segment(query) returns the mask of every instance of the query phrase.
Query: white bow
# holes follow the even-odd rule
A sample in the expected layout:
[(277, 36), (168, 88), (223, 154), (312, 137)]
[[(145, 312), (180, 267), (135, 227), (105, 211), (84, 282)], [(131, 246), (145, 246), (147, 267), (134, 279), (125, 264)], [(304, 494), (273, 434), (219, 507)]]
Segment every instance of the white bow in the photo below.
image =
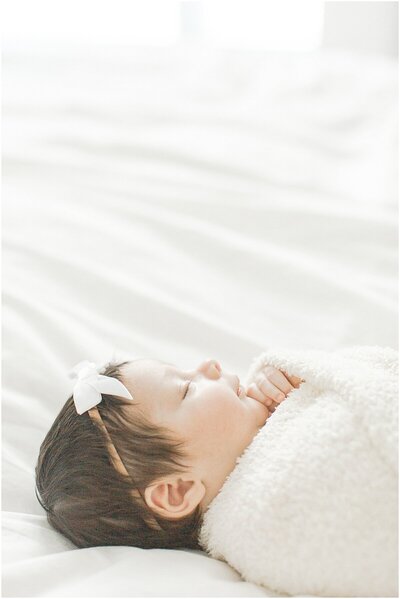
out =
[(72, 368), (68, 375), (69, 377), (78, 379), (73, 388), (72, 394), (77, 412), (80, 415), (92, 408), (101, 402), (103, 393), (119, 396), (127, 399), (134, 400), (127, 388), (116, 378), (99, 374), (99, 371), (105, 367), (88, 361), (81, 361)]

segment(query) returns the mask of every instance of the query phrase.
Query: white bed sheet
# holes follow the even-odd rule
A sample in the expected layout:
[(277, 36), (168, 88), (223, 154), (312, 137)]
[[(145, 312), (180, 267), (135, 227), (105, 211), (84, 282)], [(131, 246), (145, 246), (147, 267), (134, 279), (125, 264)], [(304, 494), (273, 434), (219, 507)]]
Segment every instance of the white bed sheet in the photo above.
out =
[(154, 357), (189, 368), (206, 356), (219, 358), (222, 366), (244, 378), (251, 359), (269, 345), (326, 349), (358, 344), (397, 346), (397, 138), (397, 69), (394, 62), (343, 54), (265, 55), (256, 53), (171, 49), (5, 50), (3, 62), (3, 596), (274, 596), (275, 592), (244, 582), (230, 567), (199, 552), (106, 547), (78, 550), (50, 528), (34, 495), (34, 468), (40, 443), (71, 389), (66, 371), (81, 359), (101, 360)]

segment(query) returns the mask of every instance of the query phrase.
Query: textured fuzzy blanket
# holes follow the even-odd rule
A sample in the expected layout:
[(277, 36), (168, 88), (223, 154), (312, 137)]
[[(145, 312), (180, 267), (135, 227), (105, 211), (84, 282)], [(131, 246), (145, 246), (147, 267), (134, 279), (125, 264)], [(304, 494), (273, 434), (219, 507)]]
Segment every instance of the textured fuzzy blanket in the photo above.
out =
[(334, 352), (310, 351), (266, 351), (255, 359), (248, 372), (247, 385), (251, 382), (260, 369), (269, 364), (305, 380), (276, 410), (239, 459), (235, 468), (206, 512), (200, 538), (203, 547), (214, 557), (225, 560), (247, 580), (290, 595), (349, 596), (398, 596), (398, 397), (397, 393), (398, 353), (390, 348), (370, 347), (354, 347)]

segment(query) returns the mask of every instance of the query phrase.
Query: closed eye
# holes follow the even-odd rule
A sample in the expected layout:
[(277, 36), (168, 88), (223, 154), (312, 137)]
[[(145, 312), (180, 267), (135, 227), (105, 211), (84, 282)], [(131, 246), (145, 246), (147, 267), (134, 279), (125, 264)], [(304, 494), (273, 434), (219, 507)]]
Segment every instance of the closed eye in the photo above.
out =
[(186, 397), (188, 390), (190, 386), (190, 382), (189, 381), (188, 385), (187, 385), (182, 399), (184, 399)]

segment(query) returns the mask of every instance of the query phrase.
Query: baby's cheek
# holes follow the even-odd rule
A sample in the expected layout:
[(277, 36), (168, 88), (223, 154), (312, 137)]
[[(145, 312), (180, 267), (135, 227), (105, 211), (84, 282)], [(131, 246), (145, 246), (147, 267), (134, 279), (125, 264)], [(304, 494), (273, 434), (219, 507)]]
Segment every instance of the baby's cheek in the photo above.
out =
[(205, 402), (194, 421), (195, 434), (203, 434), (207, 436), (210, 442), (217, 444), (225, 437), (228, 432), (232, 433), (232, 426), (235, 419), (233, 410), (229, 402), (218, 399)]
[(243, 422), (243, 415), (239, 404), (235, 404), (229, 397), (218, 402), (218, 404), (214, 404), (212, 414), (210, 417), (210, 425), (219, 436), (221, 438), (227, 438), (228, 440), (241, 429)]

